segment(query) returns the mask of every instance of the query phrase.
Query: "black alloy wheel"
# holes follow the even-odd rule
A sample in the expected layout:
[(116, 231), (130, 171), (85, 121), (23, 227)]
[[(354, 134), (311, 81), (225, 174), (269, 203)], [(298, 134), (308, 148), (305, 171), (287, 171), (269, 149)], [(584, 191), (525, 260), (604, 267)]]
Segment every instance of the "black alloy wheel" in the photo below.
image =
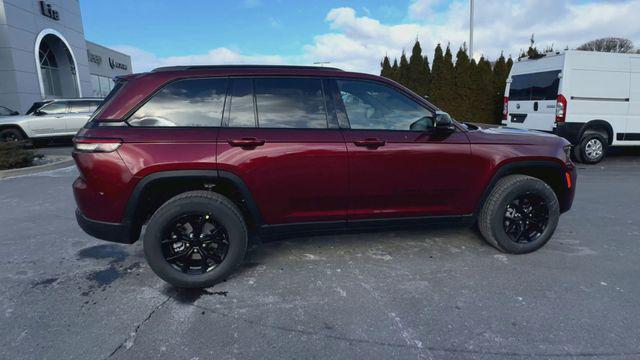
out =
[(209, 213), (193, 213), (180, 216), (168, 225), (164, 236), (161, 242), (162, 252), (165, 260), (174, 268), (186, 274), (204, 274), (214, 269), (223, 262), (229, 249), (229, 236), (225, 227), (215, 221)]
[(541, 196), (529, 192), (517, 197), (507, 204), (504, 216), (503, 224), (504, 230), (511, 240), (517, 243), (524, 244), (536, 241), (546, 230), (549, 218), (549, 209), (545, 201)]

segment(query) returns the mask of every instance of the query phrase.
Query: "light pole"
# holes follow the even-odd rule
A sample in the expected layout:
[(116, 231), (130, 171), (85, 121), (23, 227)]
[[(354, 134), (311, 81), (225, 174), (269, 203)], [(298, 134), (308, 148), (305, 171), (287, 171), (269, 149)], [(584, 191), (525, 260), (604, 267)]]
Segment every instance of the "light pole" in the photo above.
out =
[(469, 54), (468, 54), (470, 59), (473, 58), (473, 37), (474, 17), (474, 0), (470, 0), (470, 15), (469, 26), (470, 30), (469, 35)]

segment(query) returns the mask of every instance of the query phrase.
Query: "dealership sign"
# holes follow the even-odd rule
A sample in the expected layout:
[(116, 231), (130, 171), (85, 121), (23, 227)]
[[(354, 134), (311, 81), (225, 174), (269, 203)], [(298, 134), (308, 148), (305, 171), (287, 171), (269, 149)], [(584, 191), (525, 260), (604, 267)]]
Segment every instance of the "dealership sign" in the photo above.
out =
[(90, 62), (94, 63), (99, 66), (102, 62), (102, 57), (98, 55), (94, 54), (87, 50), (88, 60)]
[(57, 21), (60, 19), (59, 13), (57, 10), (53, 9), (51, 5), (46, 3), (45, 1), (41, 1), (39, 3), (40, 5), (40, 9), (43, 16), (50, 18)]
[(125, 70), (125, 72), (128, 68), (127, 65), (124, 64), (117, 61), (110, 57), (109, 58), (109, 64), (112, 70), (113, 69), (118, 69)]

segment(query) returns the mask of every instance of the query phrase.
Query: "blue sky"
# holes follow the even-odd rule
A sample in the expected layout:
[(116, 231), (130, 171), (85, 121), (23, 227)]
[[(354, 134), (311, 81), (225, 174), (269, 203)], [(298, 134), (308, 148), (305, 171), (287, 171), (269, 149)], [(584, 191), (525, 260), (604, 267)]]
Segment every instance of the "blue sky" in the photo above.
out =
[[(145, 71), (156, 66), (191, 63), (275, 63), (308, 64), (317, 61), (329, 61), (334, 65), (352, 70), (376, 72), (380, 58), (386, 54), (398, 57), (404, 48), (409, 51), (416, 37), (420, 39), (426, 54), (430, 57), (437, 43), (450, 43), (455, 50), (468, 39), (468, 0), (425, 0), (387, 1), (373, 0), (339, 1), (246, 0), (226, 1), (184, 0), (180, 1), (122, 0), (97, 1), (80, 0), (86, 38), (131, 54), (135, 71)], [(476, 38), (474, 56), (496, 57), (502, 52), (515, 55), (526, 45), (533, 32), (541, 46), (552, 44), (556, 47), (575, 46), (591, 38), (610, 35), (627, 37), (640, 43), (640, 25), (636, 17), (640, 10), (640, 0), (600, 1), (574, 0), (476, 0)]]

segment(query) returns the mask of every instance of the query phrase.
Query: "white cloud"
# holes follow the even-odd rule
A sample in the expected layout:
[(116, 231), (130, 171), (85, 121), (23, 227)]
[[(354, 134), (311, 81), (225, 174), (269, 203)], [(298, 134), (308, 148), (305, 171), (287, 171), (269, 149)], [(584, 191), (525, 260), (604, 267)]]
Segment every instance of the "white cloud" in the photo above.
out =
[[(249, 55), (225, 47), (213, 49), (205, 54), (182, 56), (160, 57), (136, 48), (121, 46), (116, 48), (132, 56), (135, 71), (145, 71), (158, 66), (201, 63), (210, 64), (247, 63), (266, 64), (309, 64), (320, 61), (329, 61), (333, 65), (349, 70), (378, 73), (380, 58), (386, 54), (392, 57), (399, 57), (403, 49), (410, 52), (417, 35), (422, 45), (423, 53), (431, 59), (436, 43), (450, 43), (454, 51), (468, 40), (468, 0), (458, 0), (448, 3), (441, 0), (412, 0), (408, 6), (406, 20), (399, 24), (385, 24), (369, 15), (360, 17), (353, 8), (345, 7), (331, 9), (324, 20), (328, 23), (329, 32), (317, 35), (294, 56), (262, 55)], [(636, 21), (640, 10), (640, 0), (612, 2), (582, 3), (575, 0), (484, 0), (476, 3), (474, 55), (477, 59), (482, 54), (494, 60), (504, 49), (505, 55), (517, 56), (521, 49), (527, 48), (530, 35), (534, 34), (540, 48), (552, 43), (555, 48), (574, 47), (594, 38), (609, 36), (616, 36), (629, 38), (640, 47), (640, 22)]]
[(213, 49), (204, 54), (200, 54), (180, 56), (159, 57), (152, 53), (135, 47), (122, 45), (124, 46), (112, 46), (116, 50), (122, 52), (131, 56), (133, 69), (136, 72), (145, 72), (161, 66), (186, 65), (219, 64), (282, 64), (287, 63), (290, 61), (282, 56), (272, 55), (249, 55), (243, 54), (238, 51), (223, 47)]

